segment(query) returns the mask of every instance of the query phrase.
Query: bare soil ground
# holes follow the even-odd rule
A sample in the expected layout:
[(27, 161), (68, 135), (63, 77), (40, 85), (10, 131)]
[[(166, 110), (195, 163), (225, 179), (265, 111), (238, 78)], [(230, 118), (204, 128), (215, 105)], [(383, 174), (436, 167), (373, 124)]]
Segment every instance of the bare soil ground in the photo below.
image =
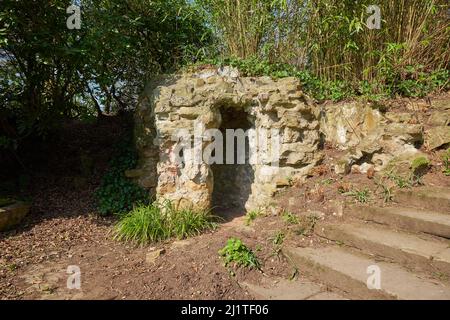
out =
[[(370, 202), (384, 206), (382, 193), (372, 176), (354, 172), (342, 178), (333, 173), (332, 163), (341, 153), (328, 145), (324, 163), (316, 168), (312, 176), (305, 182), (299, 182), (280, 194), (272, 209), (263, 217), (259, 217), (247, 227), (243, 214), (237, 214), (227, 222), (221, 223), (217, 230), (186, 240), (173, 240), (152, 246), (138, 247), (112, 240), (111, 232), (116, 221), (115, 217), (102, 218), (97, 215), (95, 201), (93, 194), (106, 170), (114, 147), (126, 127), (119, 119), (112, 118), (95, 125), (70, 124), (50, 143), (51, 147), (40, 149), (41, 161), (35, 161), (40, 166), (30, 169), (28, 187), (23, 191), (25, 196), (32, 199), (32, 210), (21, 226), (10, 232), (0, 233), (0, 299), (254, 299), (252, 295), (240, 284), (244, 282), (258, 284), (269, 278), (288, 279), (305, 277), (294, 269), (279, 252), (273, 238), (278, 232), (286, 235), (285, 244), (294, 243), (298, 246), (320, 246), (326, 244), (325, 240), (314, 235), (307, 219), (296, 225), (289, 225), (283, 218), (283, 212), (288, 211), (305, 218), (315, 214), (322, 220), (339, 219), (343, 201), (356, 201), (344, 193), (348, 191), (370, 189)], [(237, 270), (234, 276), (224, 266), (218, 253), (230, 237), (238, 237), (255, 252), (262, 263), (262, 270)], [(441, 152), (430, 154), (433, 167), (421, 180), (427, 185), (450, 186), (450, 179), (442, 174)], [(69, 275), (66, 271), (71, 264), (81, 268), (81, 290), (68, 290), (66, 283)], [(86, 175), (85, 166), (80, 165), (81, 153), (91, 156), (94, 169)], [(163, 253), (152, 262), (148, 257), (161, 248)]]
[[(113, 217), (102, 218), (96, 214), (94, 192), (105, 170), (115, 144), (124, 130), (124, 125), (117, 119), (108, 119), (95, 127), (95, 135), (89, 134), (94, 128), (90, 125), (70, 124), (53, 143), (53, 147), (42, 149), (44, 161), (29, 175), (29, 187), (24, 191), (27, 197), (32, 199), (32, 210), (21, 226), (14, 230), (0, 234), (0, 299), (253, 299), (251, 295), (238, 284), (242, 281), (259, 283), (260, 279), (274, 275), (285, 278), (289, 277), (293, 272), (283, 257), (274, 254), (270, 238), (280, 222), (278, 217), (267, 217), (269, 223), (257, 221), (251, 226), (246, 226), (242, 216), (231, 221), (220, 224), (217, 230), (183, 241), (172, 240), (155, 246), (138, 247), (112, 240), (111, 232), (117, 219)], [(235, 277), (224, 267), (218, 252), (230, 237), (237, 237), (256, 252), (263, 265), (262, 270), (237, 270)], [(67, 268), (72, 265), (79, 266), (81, 271), (81, 290), (67, 290)], [(80, 170), (80, 151), (92, 155), (95, 167), (88, 178)], [(149, 261), (146, 255), (162, 248), (164, 252), (154, 261)]]

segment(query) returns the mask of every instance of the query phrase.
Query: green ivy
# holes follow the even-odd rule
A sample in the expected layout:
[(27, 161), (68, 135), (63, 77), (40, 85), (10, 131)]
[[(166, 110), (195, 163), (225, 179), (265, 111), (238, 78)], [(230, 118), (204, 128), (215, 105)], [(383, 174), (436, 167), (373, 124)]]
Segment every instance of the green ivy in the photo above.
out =
[(139, 203), (147, 203), (149, 199), (146, 191), (135, 183), (127, 178), (124, 173), (125, 171), (136, 167), (137, 161), (137, 156), (135, 151), (131, 146), (129, 139), (126, 139), (124, 142), (120, 143), (117, 149), (116, 154), (111, 161), (109, 170), (103, 178), (100, 186), (96, 191), (96, 196), (98, 204), (98, 210), (101, 215), (120, 214), (128, 212), (132, 209), (134, 204)]
[(446, 69), (430, 71), (426, 71), (423, 66), (407, 66), (402, 70), (396, 70), (391, 64), (387, 63), (380, 64), (379, 71), (385, 80), (375, 80), (369, 83), (368, 81), (353, 82), (342, 80), (336, 80), (332, 81), (319, 78), (308, 70), (299, 70), (295, 66), (283, 63), (272, 63), (267, 60), (261, 59), (254, 57), (246, 59), (241, 59), (232, 57), (204, 60), (201, 64), (210, 64), (218, 66), (231, 66), (239, 69), (242, 76), (269, 76), (276, 79), (287, 77), (293, 77), (298, 78), (301, 83), (304, 92), (318, 101), (332, 100), (336, 102), (355, 97), (360, 96), (372, 101), (376, 101), (398, 95), (408, 97), (423, 97), (430, 93), (448, 89), (449, 83), (450, 71)]

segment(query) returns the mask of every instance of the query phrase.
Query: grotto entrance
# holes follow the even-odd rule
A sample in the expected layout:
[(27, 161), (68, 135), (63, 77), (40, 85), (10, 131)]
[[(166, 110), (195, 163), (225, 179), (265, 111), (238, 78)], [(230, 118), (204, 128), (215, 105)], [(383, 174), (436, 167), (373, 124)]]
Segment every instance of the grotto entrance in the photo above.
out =
[(247, 133), (244, 139), (242, 134), (250, 129), (254, 127), (254, 120), (242, 109), (221, 107), (220, 110), (222, 120), (219, 128), (223, 137), (223, 164), (214, 164), (210, 166), (213, 174), (213, 181), (212, 206), (214, 213), (227, 219), (242, 215), (246, 213), (245, 205), (251, 194), (251, 187), (254, 180), (254, 171), (250, 162), (250, 145)]

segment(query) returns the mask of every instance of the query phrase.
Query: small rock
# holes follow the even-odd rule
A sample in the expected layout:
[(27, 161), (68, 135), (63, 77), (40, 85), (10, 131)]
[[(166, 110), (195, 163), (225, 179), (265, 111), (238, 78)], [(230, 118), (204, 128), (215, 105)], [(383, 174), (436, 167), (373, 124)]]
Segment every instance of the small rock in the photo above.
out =
[(146, 263), (151, 264), (155, 264), (156, 260), (160, 257), (159, 256), (165, 253), (165, 249), (160, 249), (147, 253), (146, 258)]
[(450, 143), (450, 127), (448, 126), (437, 126), (439, 127), (434, 127), (430, 129), (426, 132), (425, 143), (429, 150), (433, 150), (442, 146)]

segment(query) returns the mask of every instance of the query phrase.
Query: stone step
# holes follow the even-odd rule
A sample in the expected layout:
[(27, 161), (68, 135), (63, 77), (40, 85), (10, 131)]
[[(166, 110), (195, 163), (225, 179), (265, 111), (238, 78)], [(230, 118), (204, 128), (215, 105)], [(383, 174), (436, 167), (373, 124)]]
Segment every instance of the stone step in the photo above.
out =
[(240, 282), (240, 285), (248, 290), (256, 299), (265, 300), (346, 300), (345, 297), (338, 293), (328, 291), (323, 285), (304, 279), (293, 280), (266, 278), (258, 285), (247, 282)]
[[(360, 254), (355, 253), (343, 248), (330, 246), (322, 248), (303, 248), (285, 247), (284, 252), (288, 258), (298, 269), (301, 274), (305, 273), (332, 287), (340, 289), (348, 293), (353, 297), (361, 299), (390, 299), (413, 300), (450, 300), (450, 288), (444, 284), (425, 275), (410, 272), (395, 264), (377, 261)], [(380, 289), (369, 289), (368, 283), (374, 275), (371, 268), (380, 268)]]
[(362, 220), (375, 222), (389, 225), (396, 228), (403, 229), (411, 233), (418, 232), (422, 232), (446, 238), (450, 238), (450, 215), (443, 214), (430, 211), (413, 208), (397, 207), (376, 207), (355, 205), (353, 206), (349, 206), (346, 210), (346, 214)]
[(447, 280), (450, 279), (450, 241), (446, 240), (439, 240), (433, 237), (425, 235), (415, 235), (389, 229), (383, 226), (359, 222), (339, 224), (329, 224), (320, 226), (316, 229), (316, 233), (328, 239), (341, 242), (349, 246), (355, 247), (362, 250), (365, 254), (371, 254), (387, 258), (410, 268), (425, 270), (439, 276), (444, 276)]
[(450, 215), (450, 188), (436, 187), (419, 187), (421, 188), (407, 189), (402, 189), (396, 192), (394, 198), (396, 202), (403, 204), (406, 206), (413, 206), (438, 212), (442, 214), (446, 214)]

